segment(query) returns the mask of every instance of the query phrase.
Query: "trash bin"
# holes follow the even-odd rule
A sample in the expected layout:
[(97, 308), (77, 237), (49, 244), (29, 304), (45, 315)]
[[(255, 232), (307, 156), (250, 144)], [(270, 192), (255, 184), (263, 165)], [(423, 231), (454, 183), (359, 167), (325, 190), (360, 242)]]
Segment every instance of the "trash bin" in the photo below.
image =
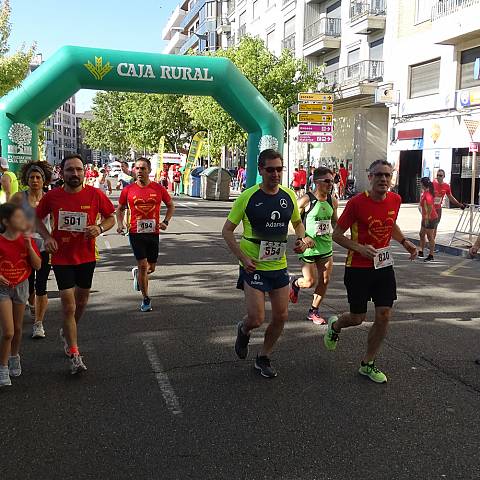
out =
[(218, 167), (210, 167), (201, 172), (201, 198), (208, 200), (221, 200), (228, 201), (230, 196), (231, 175), (228, 170)]
[(190, 179), (188, 187), (187, 195), (194, 197), (201, 197), (201, 179), (200, 174), (204, 171), (204, 167), (199, 166), (193, 169), (190, 174)]

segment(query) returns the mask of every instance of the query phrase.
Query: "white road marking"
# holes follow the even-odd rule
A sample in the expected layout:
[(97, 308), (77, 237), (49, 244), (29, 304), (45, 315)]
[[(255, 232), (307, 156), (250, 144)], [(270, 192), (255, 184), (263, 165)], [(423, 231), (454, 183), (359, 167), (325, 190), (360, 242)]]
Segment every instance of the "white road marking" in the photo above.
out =
[(187, 203), (181, 202), (177, 202), (176, 205), (187, 208), (192, 209), (194, 205), (195, 206), (198, 204), (195, 202), (191, 202)]
[(466, 264), (472, 261), (470, 260), (472, 259), (464, 259), (443, 272), (442, 271), (440, 275), (445, 276), (449, 276), (457, 270)]
[(170, 410), (173, 415), (182, 415), (182, 411), (178, 399), (166, 373), (163, 372), (163, 367), (159, 359), (154, 345), (151, 340), (143, 340), (143, 344), (145, 349), (153, 371), (154, 371), (156, 379), (168, 409)]
[(185, 222), (186, 222), (196, 227), (199, 227), (199, 225), (189, 220), (185, 219), (184, 218)]

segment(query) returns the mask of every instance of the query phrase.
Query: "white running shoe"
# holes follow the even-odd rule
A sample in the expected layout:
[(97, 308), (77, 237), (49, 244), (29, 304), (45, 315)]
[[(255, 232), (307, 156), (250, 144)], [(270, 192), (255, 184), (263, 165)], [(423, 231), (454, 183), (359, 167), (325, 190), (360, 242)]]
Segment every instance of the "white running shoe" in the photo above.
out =
[(63, 332), (63, 328), (60, 328), (59, 333), (60, 338), (63, 343), (63, 347), (65, 355), (70, 358), (69, 347), (68, 343), (65, 337)]
[(138, 267), (133, 267), (131, 271), (132, 272), (133, 282), (133, 289), (136, 291), (140, 291), (140, 287), (138, 281)]
[(79, 354), (75, 354), (70, 357), (70, 373), (73, 375), (80, 373), (87, 370), (87, 368), (84, 363), (82, 358)]
[(17, 356), (10, 356), (8, 362), (8, 367), (10, 376), (14, 377), (18, 377), (21, 375), (22, 371), (20, 359), (20, 355), (15, 355)]
[(32, 338), (34, 339), (45, 338), (45, 333), (44, 329), (43, 324), (42, 322), (36, 322), (33, 324), (32, 333)]
[(8, 366), (0, 366), (0, 387), (8, 386), (12, 385)]

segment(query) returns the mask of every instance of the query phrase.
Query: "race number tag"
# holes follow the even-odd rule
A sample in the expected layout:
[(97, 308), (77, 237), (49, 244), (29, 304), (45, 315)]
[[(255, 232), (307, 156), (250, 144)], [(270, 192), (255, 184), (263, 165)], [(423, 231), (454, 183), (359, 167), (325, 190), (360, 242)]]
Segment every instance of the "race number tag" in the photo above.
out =
[(387, 247), (383, 248), (377, 249), (377, 253), (374, 259), (374, 265), (375, 269), (379, 269), (394, 265), (394, 263), (393, 256), (390, 250), (390, 247)]
[(264, 261), (275, 261), (282, 260), (285, 254), (286, 250), (286, 242), (278, 242), (262, 241), (260, 245), (259, 260)]
[(442, 203), (442, 199), (444, 198), (440, 197), (435, 197), (434, 200), (434, 204), (437, 205), (441, 205)]
[(331, 226), (331, 221), (329, 220), (320, 220), (315, 222), (316, 226), (316, 235), (319, 236), (327, 235), (332, 233)]
[(156, 220), (152, 219), (145, 219), (143, 220), (137, 220), (137, 233), (155, 233), (156, 224)]
[(72, 212), (60, 210), (62, 211), (59, 211), (58, 224), (59, 222), (58, 229), (63, 231), (78, 232), (85, 232), (87, 224), (87, 213), (83, 212)]

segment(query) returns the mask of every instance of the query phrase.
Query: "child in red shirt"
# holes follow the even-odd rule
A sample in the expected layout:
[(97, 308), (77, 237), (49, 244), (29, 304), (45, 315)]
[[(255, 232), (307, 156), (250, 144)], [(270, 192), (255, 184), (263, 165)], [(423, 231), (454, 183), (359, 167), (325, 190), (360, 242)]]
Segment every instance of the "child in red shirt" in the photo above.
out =
[(19, 353), (22, 334), (24, 312), (29, 294), (28, 278), (33, 268), (38, 271), (41, 266), (41, 259), (37, 246), (29, 234), (25, 233), (27, 229), (27, 220), (21, 207), (10, 203), (0, 205), (0, 325), (2, 333), (0, 341), (0, 387), (12, 385), (10, 376), (16, 377), (21, 375), (21, 366)]

